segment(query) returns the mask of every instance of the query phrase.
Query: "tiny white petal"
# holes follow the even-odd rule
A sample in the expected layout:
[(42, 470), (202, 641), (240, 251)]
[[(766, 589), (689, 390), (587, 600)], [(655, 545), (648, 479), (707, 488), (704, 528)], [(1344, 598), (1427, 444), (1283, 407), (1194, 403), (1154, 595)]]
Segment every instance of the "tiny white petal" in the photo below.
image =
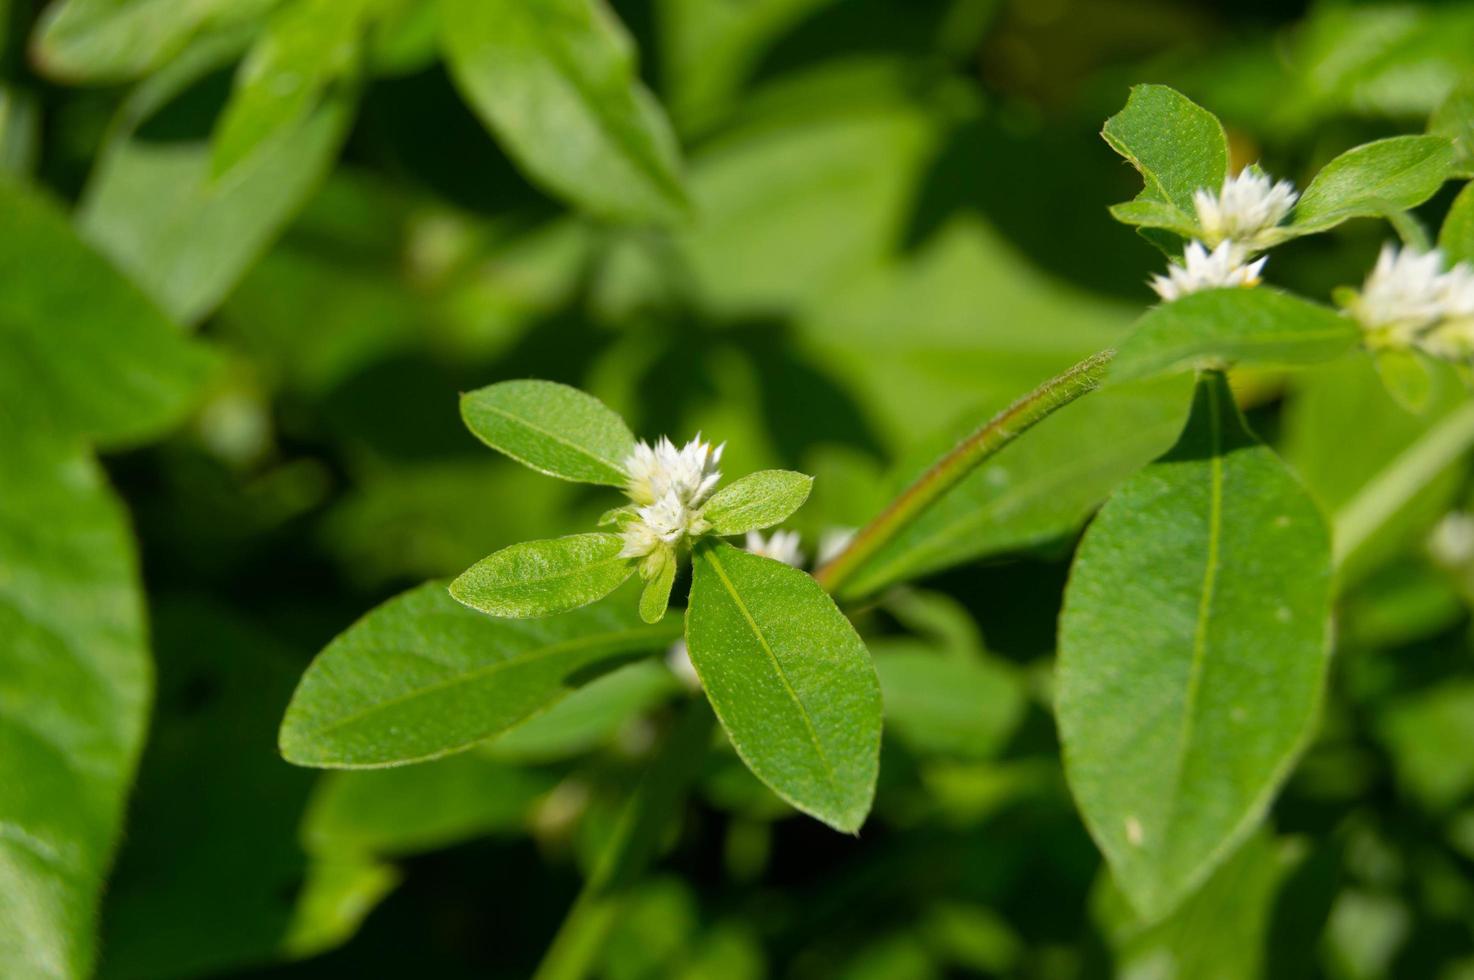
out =
[(1192, 241), (1186, 247), (1182, 261), (1170, 263), (1165, 276), (1154, 276), (1150, 284), (1162, 299), (1169, 302), (1201, 290), (1230, 287), (1252, 287), (1260, 283), (1260, 274), (1268, 257), (1261, 257), (1251, 262), (1247, 260), (1247, 250), (1233, 241), (1223, 241), (1210, 252), (1199, 241)]
[(760, 532), (751, 531), (746, 534), (745, 549), (750, 553), (770, 558), (795, 567), (802, 565), (804, 557), (800, 549), (800, 537), (797, 531), (780, 531), (775, 531), (766, 539)]
[(1237, 175), (1227, 178), (1217, 193), (1203, 187), (1194, 192), (1193, 200), (1203, 238), (1211, 247), (1230, 240), (1252, 251), (1274, 244), (1273, 231), (1289, 213), (1298, 198), (1292, 182), (1282, 180), (1274, 183), (1268, 175), (1252, 168), (1246, 168)]

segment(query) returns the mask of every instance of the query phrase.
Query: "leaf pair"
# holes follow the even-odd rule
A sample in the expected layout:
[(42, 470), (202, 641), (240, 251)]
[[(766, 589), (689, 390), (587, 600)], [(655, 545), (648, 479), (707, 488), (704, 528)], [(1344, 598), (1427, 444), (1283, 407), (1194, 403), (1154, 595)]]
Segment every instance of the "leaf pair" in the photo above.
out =
[[(610, 594), (640, 569), (647, 584), (639, 604), (646, 622), (658, 622), (665, 614), (676, 573), (678, 547), (690, 544), (683, 538), (646, 555), (631, 553), (620, 533), (595, 532), (514, 545), (488, 556), (454, 581), (450, 593), (466, 605), (497, 616), (525, 617), (553, 615), (584, 606)], [(519, 380), (490, 385), (462, 397), (462, 417), (481, 441), (539, 472), (570, 481), (623, 486), (631, 480), (626, 465), (637, 444), (625, 421), (594, 397), (564, 385), (538, 380)], [(806, 501), (813, 480), (804, 474), (772, 470), (747, 475), (704, 500), (691, 526), (720, 537), (778, 525)], [(626, 523), (641, 520), (632, 507), (612, 510), (608, 519)]]
[[(1142, 85), (1133, 88), (1125, 108), (1107, 121), (1101, 135), (1142, 174), (1145, 187), (1135, 200), (1111, 208), (1116, 219), (1148, 231), (1167, 232), (1184, 239), (1203, 238), (1193, 198), (1198, 189), (1216, 194), (1229, 174), (1230, 156), (1226, 133), (1217, 117), (1167, 85)], [(1442, 135), (1420, 134), (1387, 138), (1358, 146), (1336, 157), (1322, 169), (1300, 195), (1287, 224), (1277, 229), (1270, 244), (1324, 231), (1353, 218), (1382, 216), (1414, 207), (1429, 199), (1458, 169), (1454, 141)]]

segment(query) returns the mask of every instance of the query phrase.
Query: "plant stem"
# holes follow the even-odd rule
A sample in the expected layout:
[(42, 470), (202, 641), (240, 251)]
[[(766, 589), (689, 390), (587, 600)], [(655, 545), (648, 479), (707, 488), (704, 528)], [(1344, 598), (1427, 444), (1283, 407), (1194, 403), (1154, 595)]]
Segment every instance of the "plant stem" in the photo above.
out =
[(654, 855), (708, 749), (713, 715), (704, 697), (691, 697), (671, 730), (664, 734), (661, 747), (640, 781), (577, 898), (540, 963), (533, 980), (583, 980), (600, 953), (630, 887), (635, 884)]
[(978, 467), (1028, 429), (1062, 407), (1098, 387), (1115, 352), (1109, 348), (1091, 356), (1045, 382), (1004, 409), (951, 449), (888, 505), (886, 509), (855, 535), (848, 547), (814, 574), (819, 582), (828, 592), (838, 593), (863, 566), (887, 544), (922, 515), (934, 503)]
[(1336, 566), (1340, 567), (1428, 483), (1474, 444), (1474, 402), (1459, 408), (1443, 418), (1393, 460), (1336, 513), (1334, 521), (1334, 549)]

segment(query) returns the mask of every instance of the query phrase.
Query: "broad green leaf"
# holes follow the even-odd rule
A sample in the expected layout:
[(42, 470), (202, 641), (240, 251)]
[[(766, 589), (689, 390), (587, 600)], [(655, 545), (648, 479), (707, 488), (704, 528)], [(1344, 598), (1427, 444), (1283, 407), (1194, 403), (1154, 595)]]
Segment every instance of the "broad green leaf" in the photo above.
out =
[(468, 102), (533, 180), (553, 192), (597, 214), (623, 220), (668, 222), (684, 216), (688, 209), (677, 145), (660, 107), (637, 77), (634, 44), (610, 10), (591, 0), (448, 0), (441, 5), (442, 42), (451, 72)]
[(582, 607), (609, 595), (633, 574), (638, 561), (622, 556), (623, 540), (618, 534), (595, 532), (544, 540), (524, 542), (504, 548), (481, 560), (450, 583), (450, 594), (461, 603), (494, 616), (521, 618), (555, 615)]
[(317, 106), (326, 87), (352, 74), (358, 61), (360, 37), (376, 0), (295, 0), (276, 11), (238, 69), (234, 91), (216, 125), (212, 149), (211, 176), (216, 180), (250, 157), (269, 140), (283, 138), (297, 128)]
[(710, 701), (738, 754), (755, 775), (793, 806), (844, 832), (857, 832), (869, 811), (877, 778), (881, 720), (880, 690), (868, 652), (853, 627), (813, 579), (804, 572), (719, 542), (707, 541), (697, 546), (686, 628), (688, 651)]
[(332, 768), (367, 768), (425, 760), (452, 753), (499, 734), (554, 703), (595, 674), (602, 663), (667, 646), (679, 633), (674, 627), (648, 627), (638, 621), (631, 603), (611, 603), (540, 621), (491, 618), (456, 603), (439, 583), (428, 583), (378, 607), (333, 641), (309, 666), (287, 710), (279, 738), (284, 758), (296, 764)]
[(994, 757), (1022, 717), (1025, 702), (1021, 680), (1003, 664), (977, 656), (949, 656), (915, 640), (875, 640), (871, 644), (882, 693), (887, 731), (922, 755), (978, 760)]
[(547, 762), (566, 758), (590, 751), (609, 741), (645, 712), (681, 691), (680, 684), (668, 668), (657, 659), (644, 659), (618, 667), (580, 687), (549, 708), (488, 743), (485, 752), (496, 759), (520, 762)]
[(331, 92), (289, 135), (263, 146), (251, 162), (225, 180), (212, 179), (209, 139), (156, 141), (138, 135), (135, 128), (182, 88), (235, 53), (231, 45), (191, 52), (188, 64), (142, 84), (122, 110), (120, 124), (99, 155), (76, 216), (83, 234), (109, 256), (167, 311), (184, 322), (195, 322), (210, 313), (291, 219), (330, 168), (351, 121), (355, 93), (341, 86)]
[(1273, 366), (1289, 366), (1331, 360), (1353, 349), (1360, 340), (1360, 331), (1354, 320), (1326, 307), (1274, 289), (1259, 287), (1215, 289), (1192, 293), (1177, 300), (1153, 307), (1139, 319), (1135, 328), (1119, 348), (1108, 374), (1111, 381), (1127, 381), (1154, 375), (1239, 363)]
[(1056, 708), (1068, 781), (1087, 825), (1126, 895), (1145, 919), (1156, 920), (1172, 910), (1208, 876), (1257, 824), (1316, 722), (1328, 657), (1331, 592), (1330, 536), (1325, 522), (1295, 477), (1246, 428), (1221, 373), (1200, 380), (1192, 417), (1173, 451), (1122, 485), (1087, 530), (1075, 559), (1060, 621)]
[(0, 411), (0, 746), (0, 924), (0, 976), (78, 978), (92, 973), (98, 902), (123, 820), (125, 802), (142, 742), (152, 683), (138, 570), (126, 516), (91, 457), (76, 449), (51, 444)]
[(725, 536), (771, 527), (781, 523), (801, 507), (807, 499), (814, 480), (805, 474), (784, 470), (764, 470), (744, 476), (716, 492), (705, 505), (702, 514), (711, 523), (713, 533)]
[(1315, 177), (1297, 202), (1287, 231), (1296, 235), (1323, 231), (1354, 217), (1376, 217), (1391, 211), (1407, 210), (1422, 203), (1434, 194), (1451, 175), (1456, 160), (1452, 141), (1442, 136), (1414, 135), (1383, 139), (1355, 147), (1332, 160)]
[(1474, 264), (1474, 183), (1469, 183), (1461, 190), (1450, 207), (1438, 236), (1438, 246), (1444, 253), (1449, 264), (1464, 262)]
[(665, 615), (668, 605), (678, 564), (674, 554), (668, 554), (658, 573), (644, 584), (640, 598), (639, 609), (642, 620), (650, 624), (658, 623)]
[(0, 176), (0, 316), (0, 403), (16, 423), (85, 436), (105, 444), (132, 443), (157, 435), (180, 421), (198, 400), (203, 385), (217, 369), (216, 360), (203, 345), (190, 340), (106, 260), (81, 241), (64, 214), (38, 192)]
[(461, 400), (461, 415), (466, 425), (483, 443), (538, 471), (564, 480), (621, 486), (627, 481), (625, 462), (636, 442), (626, 423), (598, 399), (570, 386), (539, 380), (516, 380), (490, 385), (465, 394)]
[(482, 750), (473, 751), (417, 765), (378, 770), (329, 772), (319, 779), (302, 823), (301, 834), (306, 847), (318, 854), (358, 853), (394, 857), (429, 851), (488, 834), (519, 833), (535, 800), (552, 789), (557, 778), (549, 772), (517, 767), (488, 757)]
[(47, 76), (64, 81), (103, 83), (124, 81), (150, 73), (179, 52), (196, 32), (256, 20), (280, 0), (71, 0), (55, 0), (45, 10), (33, 36), (31, 50), (34, 61)]
[[(1043, 544), (1074, 531), (1118, 483), (1169, 448), (1180, 431), (1190, 398), (1190, 379), (1182, 376), (1110, 387), (1092, 394), (1040, 423), (989, 460), (883, 547), (842, 589), (843, 597), (856, 598), (875, 593), (895, 582), (910, 580), (968, 561)], [(900, 473), (899, 490), (980, 421), (975, 415), (964, 429), (952, 429)]]
[(1141, 172), (1145, 185), (1138, 200), (1175, 206), (1183, 215), (1195, 220), (1194, 190), (1205, 188), (1217, 192), (1228, 175), (1229, 157), (1227, 138), (1217, 117), (1168, 86), (1139, 84), (1132, 89), (1125, 108), (1107, 121), (1101, 133), (1107, 143)]
[(1198, 233), (1197, 220), (1174, 205), (1159, 201), (1138, 199), (1112, 206), (1109, 211), (1113, 217), (1123, 223), (1145, 228), (1166, 230), (1186, 239), (1194, 238)]

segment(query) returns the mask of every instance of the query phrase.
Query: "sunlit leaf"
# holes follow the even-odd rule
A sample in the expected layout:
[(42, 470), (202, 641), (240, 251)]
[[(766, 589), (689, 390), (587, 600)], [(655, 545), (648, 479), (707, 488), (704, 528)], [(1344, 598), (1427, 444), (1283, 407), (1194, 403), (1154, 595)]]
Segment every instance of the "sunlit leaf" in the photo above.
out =
[(569, 386), (534, 379), (500, 382), (468, 393), (461, 398), (461, 415), (468, 428), (485, 444), (542, 473), (568, 480), (622, 486), (628, 479), (624, 465), (636, 442), (625, 422), (596, 398)]
[(160, 433), (178, 422), (197, 401), (204, 383), (218, 364), (204, 346), (188, 339), (112, 265), (80, 240), (62, 212), (38, 191), (0, 177), (0, 222), (7, 231), (0, 238), (0, 379), (4, 406), (18, 423), (86, 436), (104, 443), (132, 443)]
[(1316, 176), (1302, 194), (1292, 214), (1289, 230), (1300, 235), (1329, 229), (1350, 218), (1377, 216), (1390, 211), (1410, 209), (1431, 197), (1451, 175), (1455, 162), (1454, 145), (1443, 136), (1418, 135), (1393, 137), (1358, 146), (1333, 159)]
[(99, 899), (122, 824), (126, 797), (142, 741), (152, 682), (138, 572), (126, 516), (91, 458), (76, 449), (52, 446), (0, 413), (0, 679), (0, 786), (0, 938), (0, 973), (8, 977), (79, 977), (91, 974)]
[(747, 475), (718, 490), (705, 505), (702, 514), (711, 523), (713, 533), (720, 535), (733, 535), (771, 527), (781, 523), (801, 507), (808, 497), (814, 480), (807, 475), (785, 470), (766, 470)]
[(877, 775), (881, 718), (880, 689), (866, 648), (850, 623), (809, 575), (779, 562), (747, 553), (720, 542), (705, 542), (697, 547), (686, 634), (691, 659), (718, 717), (741, 758), (760, 779), (791, 804), (841, 831), (856, 832), (869, 812)]
[(1125, 108), (1107, 121), (1101, 133), (1107, 142), (1141, 172), (1145, 185), (1138, 200), (1173, 207), (1194, 225), (1196, 214), (1192, 193), (1200, 188), (1217, 192), (1228, 175), (1229, 158), (1227, 137), (1218, 118), (1168, 86), (1140, 84), (1132, 89)]
[(429, 583), (379, 606), (331, 643), (309, 667), (289, 705), (280, 735), (282, 755), (295, 764), (333, 768), (363, 768), (430, 759), (463, 749), (503, 732), (555, 702), (598, 673), (600, 664), (668, 645), (679, 633), (675, 624), (651, 627), (639, 622), (632, 603), (613, 601), (563, 616), (533, 620), (500, 619), (480, 614), (454, 601), (440, 583)]
[(594, 213), (619, 219), (669, 221), (683, 216), (688, 206), (676, 143), (659, 105), (641, 83), (636, 72), (634, 46), (611, 10), (590, 0), (449, 0), (441, 5), (442, 43), (452, 72), (471, 106), (536, 182)]
[(1122, 486), (1087, 530), (1075, 560), (1060, 621), (1057, 712), (1068, 779), (1085, 821), (1125, 894), (1146, 920), (1161, 918), (1203, 881), (1256, 825), (1315, 724), (1328, 659), (1331, 588), (1330, 536), (1324, 520), (1293, 474), (1247, 431), (1221, 374), (1201, 380), (1192, 417), (1176, 448)]
[(503, 548), (477, 563), (452, 582), (449, 593), (459, 602), (493, 616), (514, 617), (548, 616), (576, 609), (609, 595), (635, 572), (636, 560), (622, 556), (623, 540), (618, 534), (595, 532), (545, 540), (524, 542)]
[(1157, 374), (1235, 364), (1286, 366), (1326, 361), (1352, 350), (1360, 340), (1360, 329), (1354, 320), (1326, 307), (1274, 289), (1261, 287), (1216, 289), (1197, 292), (1154, 307), (1139, 319), (1135, 328), (1121, 344), (1108, 372), (1111, 380), (1132, 380)]

